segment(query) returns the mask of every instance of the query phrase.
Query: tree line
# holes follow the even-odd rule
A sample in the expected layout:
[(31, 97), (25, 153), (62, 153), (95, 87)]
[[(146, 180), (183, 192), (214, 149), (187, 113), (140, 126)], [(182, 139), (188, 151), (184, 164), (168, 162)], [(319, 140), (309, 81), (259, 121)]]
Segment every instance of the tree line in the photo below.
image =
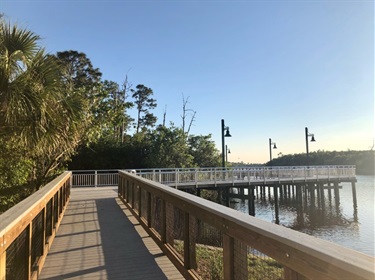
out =
[[(166, 111), (162, 123), (158, 125), (158, 119), (151, 111), (157, 107), (157, 102), (153, 97), (153, 90), (141, 83), (133, 87), (126, 77), (121, 86), (116, 82), (102, 79), (102, 74), (99, 69), (94, 67), (85, 53), (71, 50), (49, 54), (40, 43), (40, 36), (29, 30), (10, 23), (0, 16), (0, 213), (38, 189), (62, 171), (68, 169), (174, 167), (217, 166), (219, 162), (219, 153), (210, 135), (190, 135), (186, 124), (189, 111), (186, 107), (187, 99), (182, 100), (182, 127), (177, 126), (173, 123), (165, 125)], [(134, 117), (130, 115), (131, 109), (136, 112)], [(195, 111), (191, 118), (190, 125), (194, 121)]]
[(375, 151), (371, 150), (363, 151), (348, 151), (318, 151), (309, 153), (309, 158), (307, 158), (306, 154), (297, 154), (283, 155), (270, 161), (265, 164), (268, 166), (291, 166), (314, 165), (356, 165), (356, 174), (361, 175), (375, 175), (375, 169), (374, 165), (375, 159)]

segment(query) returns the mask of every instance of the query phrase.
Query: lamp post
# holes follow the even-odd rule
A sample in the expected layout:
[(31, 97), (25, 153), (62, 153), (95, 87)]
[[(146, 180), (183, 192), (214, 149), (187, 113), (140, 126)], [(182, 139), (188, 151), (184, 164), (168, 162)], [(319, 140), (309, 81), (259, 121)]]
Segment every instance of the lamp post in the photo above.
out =
[(269, 138), (269, 147), (270, 157), (270, 161), (272, 161), (272, 144), (273, 146), (274, 144), (273, 149), (277, 149), (276, 143), (272, 142), (271, 138)]
[(231, 154), (230, 149), (228, 149), (227, 145), (225, 145), (226, 155), (226, 164), (228, 164), (228, 152), (230, 155), (230, 152)]
[(305, 136), (306, 144), (306, 148), (307, 164), (309, 161), (309, 150), (308, 141), (308, 137), (311, 137), (311, 142), (315, 142), (316, 141), (314, 137), (314, 134), (308, 132), (308, 128), (306, 126), (305, 128)]
[[(225, 137), (231, 137), (229, 130), (229, 127), (226, 127), (224, 123), (224, 119), (221, 120), (221, 125), (222, 143), (222, 166), (224, 169), (226, 165), (225, 162)], [(225, 130), (225, 135), (224, 133)]]

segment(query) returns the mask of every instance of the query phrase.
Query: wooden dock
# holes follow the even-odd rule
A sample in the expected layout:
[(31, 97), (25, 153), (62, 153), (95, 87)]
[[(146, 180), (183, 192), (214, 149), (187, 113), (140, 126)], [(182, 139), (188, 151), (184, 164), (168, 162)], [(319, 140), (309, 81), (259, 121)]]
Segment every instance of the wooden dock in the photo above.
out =
[[(223, 272), (224, 279), (246, 279), (254, 273), (250, 259), (259, 257), (256, 251), (276, 261), (278, 269), (275, 278), (280, 279), (280, 272), (288, 279), (374, 279), (374, 258), (344, 247), (257, 219), (251, 216), (164, 185), (138, 176), (138, 172), (120, 171), (116, 174), (101, 174), (95, 171), (94, 176), (82, 176), (84, 185), (104, 186), (99, 188), (83, 187), (70, 188), (77, 182), (71, 172), (65, 171), (45, 186), (1, 215), (0, 224), (0, 279), (184, 279), (211, 278)], [(325, 176), (329, 184), (339, 184), (333, 180), (338, 174), (341, 181), (352, 178), (355, 185), (355, 169), (346, 167), (328, 168), (324, 174), (324, 168), (299, 168), (295, 170), (288, 167), (287, 171), (292, 174), (291, 179), (301, 178), (301, 171), (314, 170), (314, 177), (320, 180)], [(173, 182), (173, 175), (177, 183), (206, 181), (205, 175), (216, 175), (218, 171), (209, 172), (196, 170), (183, 174), (179, 172), (163, 174), (151, 173), (151, 177)], [(222, 252), (222, 265), (213, 267), (207, 260), (207, 255), (198, 253), (198, 249), (208, 241), (212, 239)], [(305, 181), (305, 187), (316, 192), (316, 196), (306, 191), (302, 199), (313, 197), (322, 199), (324, 187), (323, 182), (317, 181), (311, 189), (309, 183)], [(231, 171), (224, 172), (231, 175), (232, 181), (241, 178), (253, 181), (253, 170), (247, 170), (244, 178)], [(285, 195), (293, 195), (293, 184), (282, 184), (278, 189)], [(275, 170), (262, 169), (264, 188)], [(118, 186), (105, 187), (104, 180), (118, 181)], [(269, 279), (269, 271), (261, 269), (262, 279)], [(207, 226), (212, 229), (197, 232), (197, 226)], [(288, 173), (280, 169), (277, 177), (281, 179)], [(302, 196), (297, 186), (294, 190), (296, 196)], [(212, 232), (222, 233), (213, 239)], [(309, 179), (308, 173), (303, 173), (305, 180)], [(222, 176), (212, 177), (217, 181)]]
[(120, 201), (117, 197), (117, 187), (102, 187), (100, 188), (72, 188), (70, 201), (54, 241), (47, 257), (39, 279), (164, 279), (184, 279), (175, 267), (132, 215)]

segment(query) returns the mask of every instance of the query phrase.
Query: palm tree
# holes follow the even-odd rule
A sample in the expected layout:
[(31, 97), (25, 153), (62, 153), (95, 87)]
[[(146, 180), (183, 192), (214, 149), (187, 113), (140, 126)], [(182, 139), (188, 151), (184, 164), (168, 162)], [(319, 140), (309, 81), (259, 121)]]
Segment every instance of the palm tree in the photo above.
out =
[(27, 147), (28, 152), (25, 156), (30, 158), (34, 166), (34, 180), (46, 177), (50, 171), (58, 167), (62, 161), (72, 154), (80, 141), (80, 124), (84, 114), (82, 110), (82, 99), (76, 95), (71, 95), (64, 91), (61, 66), (55, 56), (47, 55), (39, 45), (40, 37), (31, 31), (20, 28), (16, 25), (12, 25), (0, 19), (0, 138), (20, 141), (20, 145)]
[(55, 99), (60, 92), (58, 88), (59, 82), (57, 65), (49, 56), (45, 55), (44, 50), (38, 46), (39, 36), (30, 31), (13, 26), (1, 21), (0, 28), (0, 133), (16, 133), (22, 136), (24, 140), (36, 142), (46, 130), (49, 116), (53, 112), (52, 108), (48, 108), (45, 101)]

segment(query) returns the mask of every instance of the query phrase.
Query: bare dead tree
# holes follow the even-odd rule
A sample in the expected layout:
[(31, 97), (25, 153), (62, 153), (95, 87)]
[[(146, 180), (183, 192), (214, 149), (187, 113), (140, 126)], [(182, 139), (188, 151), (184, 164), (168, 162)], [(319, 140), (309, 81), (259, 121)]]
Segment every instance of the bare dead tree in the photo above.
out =
[(194, 121), (195, 121), (196, 111), (193, 110), (193, 114), (189, 124), (188, 129), (186, 135), (188, 136), (190, 132), (191, 127)]
[[(122, 96), (124, 104), (126, 102), (127, 94), (130, 89), (132, 86), (132, 85), (128, 80), (128, 75), (126, 74), (124, 82), (122, 86), (122, 92), (121, 92), (123, 96)], [(124, 143), (125, 131), (126, 130), (125, 117), (122, 118), (121, 135), (121, 143)]]
[(182, 129), (184, 133), (185, 131), (185, 127), (186, 111), (186, 106), (188, 102), (189, 97), (185, 100), (184, 94), (182, 94), (183, 101), (182, 108)]
[[(195, 111), (192, 109), (187, 108), (188, 100), (189, 102), (189, 97), (186, 98), (186, 100), (184, 96), (182, 93), (183, 100), (182, 109), (182, 129), (184, 134), (186, 132), (186, 136), (188, 136), (189, 133), (192, 125), (195, 120), (196, 111)], [(192, 115), (188, 128), (187, 132), (186, 130), (185, 132), (187, 117), (190, 115)]]
[(166, 118), (167, 106), (166, 104), (165, 106), (163, 116), (163, 126), (165, 127)]

